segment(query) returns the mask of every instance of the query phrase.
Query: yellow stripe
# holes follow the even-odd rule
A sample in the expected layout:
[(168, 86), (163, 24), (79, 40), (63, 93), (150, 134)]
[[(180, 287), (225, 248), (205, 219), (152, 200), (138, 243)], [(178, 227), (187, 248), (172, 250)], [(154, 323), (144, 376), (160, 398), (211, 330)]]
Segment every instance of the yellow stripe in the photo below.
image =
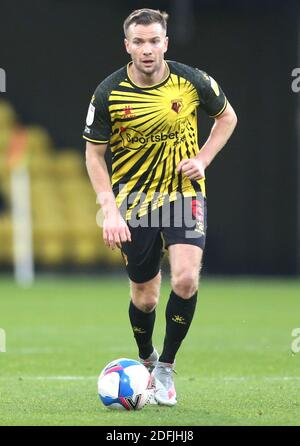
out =
[(110, 140), (103, 141), (95, 140), (88, 138), (84, 135), (83, 134), (83, 138), (87, 140), (88, 141), (98, 143), (108, 143), (109, 141)]
[(225, 103), (223, 107), (217, 114), (213, 115), (208, 115), (212, 118), (214, 118), (220, 115), (225, 109), (227, 105), (227, 98), (225, 98)]

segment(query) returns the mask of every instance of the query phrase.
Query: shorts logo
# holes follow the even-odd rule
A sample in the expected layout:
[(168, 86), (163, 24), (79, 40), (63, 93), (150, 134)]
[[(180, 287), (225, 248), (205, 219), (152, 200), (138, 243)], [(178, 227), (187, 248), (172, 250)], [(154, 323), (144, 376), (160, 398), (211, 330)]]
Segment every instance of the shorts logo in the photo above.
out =
[(193, 199), (191, 204), (192, 206), (192, 213), (193, 217), (196, 221), (196, 224), (195, 231), (201, 233), (199, 234), (204, 234), (204, 217), (202, 208), (201, 203), (199, 200)]
[(192, 202), (192, 214), (195, 219), (199, 219), (199, 218), (203, 217), (201, 206), (201, 202), (199, 200), (193, 199)]
[(176, 99), (171, 101), (171, 109), (177, 113), (177, 114), (181, 111), (183, 106), (183, 102), (182, 99)]

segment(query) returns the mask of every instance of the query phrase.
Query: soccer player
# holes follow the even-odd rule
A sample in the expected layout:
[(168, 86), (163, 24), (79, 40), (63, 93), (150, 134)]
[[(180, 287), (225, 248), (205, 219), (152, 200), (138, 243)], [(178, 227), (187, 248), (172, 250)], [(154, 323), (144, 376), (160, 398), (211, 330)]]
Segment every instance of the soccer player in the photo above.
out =
[[(104, 79), (96, 88), (90, 104), (83, 136), (86, 141), (86, 162), (88, 173), (104, 215), (103, 236), (105, 243), (111, 248), (120, 247), (130, 281), (131, 297), (129, 309), (129, 317), (141, 360), (152, 373), (155, 389), (155, 398), (159, 404), (171, 406), (177, 403), (173, 375), (176, 354), (189, 329), (195, 311), (199, 279), (206, 234), (206, 213), (205, 170), (229, 139), (237, 123), (236, 115), (217, 82), (202, 70), (163, 58), (168, 48), (167, 25), (167, 14), (153, 9), (141, 9), (132, 12), (124, 21), (125, 47), (132, 60), (128, 64)], [(166, 308), (166, 330), (162, 353), (158, 354), (152, 343), (152, 336), (155, 319), (155, 308), (159, 299), (161, 278), (160, 263), (164, 248), (168, 250), (171, 274), (171, 292)], [(202, 108), (214, 121), (209, 137), (200, 150), (197, 139), (197, 107)], [(112, 175), (110, 180), (104, 157), (108, 144), (112, 154)], [(192, 219), (186, 218), (190, 212)]]

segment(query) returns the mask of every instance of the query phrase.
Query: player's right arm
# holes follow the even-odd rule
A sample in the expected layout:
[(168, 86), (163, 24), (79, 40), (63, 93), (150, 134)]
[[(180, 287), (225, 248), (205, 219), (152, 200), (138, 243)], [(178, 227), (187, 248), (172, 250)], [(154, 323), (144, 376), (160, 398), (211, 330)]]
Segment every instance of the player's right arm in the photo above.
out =
[(117, 246), (120, 247), (122, 242), (131, 241), (131, 236), (130, 231), (117, 206), (114, 195), (112, 191), (110, 179), (105, 160), (105, 153), (107, 148), (107, 144), (97, 144), (87, 141), (86, 144), (86, 165), (90, 180), (96, 193), (98, 201), (101, 207), (104, 216), (103, 225), (103, 238), (106, 245), (113, 249)]

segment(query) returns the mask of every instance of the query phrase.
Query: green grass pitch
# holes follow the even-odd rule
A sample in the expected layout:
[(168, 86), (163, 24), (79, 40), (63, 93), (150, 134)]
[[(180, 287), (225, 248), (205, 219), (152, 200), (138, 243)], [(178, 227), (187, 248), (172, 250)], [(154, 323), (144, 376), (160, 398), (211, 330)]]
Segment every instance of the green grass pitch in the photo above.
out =
[[(174, 407), (146, 406), (143, 410), (135, 412), (111, 411), (105, 408), (98, 399), (96, 386), (97, 376), (106, 363), (119, 357), (136, 358), (136, 350), (128, 319), (129, 292), (126, 277), (92, 278), (41, 279), (30, 289), (20, 289), (8, 279), (0, 278), (0, 327), (6, 330), (7, 353), (0, 353), (0, 425), (89, 425), (130, 426), (255, 425), (300, 425), (300, 353), (292, 353), (293, 329), (300, 326), (300, 282), (295, 280), (266, 280), (262, 279), (216, 280), (204, 277), (201, 283), (196, 314), (189, 333), (177, 357), (175, 378), (179, 404)], [(154, 337), (155, 345), (161, 350), (164, 331), (164, 310), (169, 292), (168, 277), (165, 276), (158, 310)]]

